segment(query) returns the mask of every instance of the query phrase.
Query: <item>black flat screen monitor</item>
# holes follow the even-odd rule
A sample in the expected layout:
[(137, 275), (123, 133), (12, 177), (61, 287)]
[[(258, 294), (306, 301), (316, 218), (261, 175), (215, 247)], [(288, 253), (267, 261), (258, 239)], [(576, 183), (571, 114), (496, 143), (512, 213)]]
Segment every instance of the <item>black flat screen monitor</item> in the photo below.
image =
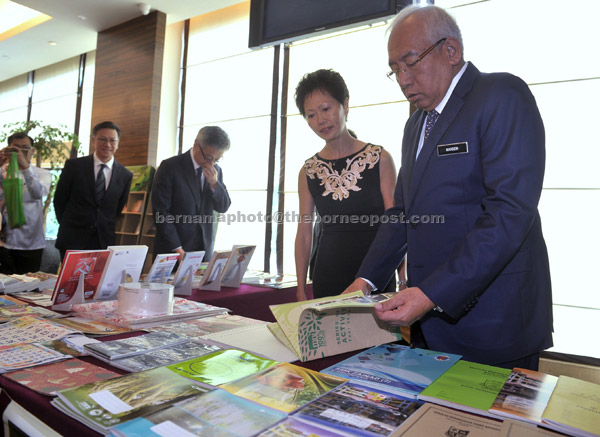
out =
[(366, 24), (391, 17), (404, 7), (412, 3), (412, 0), (251, 0), (250, 19), (249, 48), (253, 49), (275, 45), (280, 43), (289, 42), (305, 37), (318, 35), (358, 24)]

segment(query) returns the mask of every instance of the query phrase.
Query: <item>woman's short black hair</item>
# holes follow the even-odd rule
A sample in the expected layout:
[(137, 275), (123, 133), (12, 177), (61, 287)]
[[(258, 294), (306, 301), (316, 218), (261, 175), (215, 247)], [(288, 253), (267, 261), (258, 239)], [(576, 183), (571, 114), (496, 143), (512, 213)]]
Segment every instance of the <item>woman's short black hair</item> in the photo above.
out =
[(328, 93), (341, 104), (344, 105), (349, 96), (349, 92), (344, 80), (340, 74), (333, 70), (329, 69), (318, 69), (320, 70), (305, 74), (296, 87), (295, 96), (296, 104), (300, 112), (304, 117), (306, 116), (304, 108), (305, 99), (316, 90)]

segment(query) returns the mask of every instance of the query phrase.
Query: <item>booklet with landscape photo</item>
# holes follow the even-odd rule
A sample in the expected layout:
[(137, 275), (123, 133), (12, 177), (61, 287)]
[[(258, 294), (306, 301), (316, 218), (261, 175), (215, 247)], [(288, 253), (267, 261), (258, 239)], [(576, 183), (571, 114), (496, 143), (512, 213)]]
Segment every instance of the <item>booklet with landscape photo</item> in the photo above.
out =
[(462, 357), (459, 355), (433, 351), (396, 344), (388, 344), (372, 347), (321, 371), (324, 373), (346, 378), (358, 383), (388, 390), (410, 397), (415, 397), (441, 375), (456, 363)]
[(414, 413), (423, 405), (422, 401), (407, 398), (390, 392), (352, 383), (347, 383), (332, 390), (315, 400), (307, 404), (291, 415), (294, 419), (323, 428), (341, 435), (356, 436), (389, 436), (395, 431)]
[(325, 374), (288, 363), (281, 363), (260, 372), (236, 381), (221, 385), (221, 388), (246, 399), (289, 413), (310, 402), (348, 380)]
[(360, 290), (347, 294), (316, 299), (269, 306), (278, 324), (269, 326), (274, 335), (285, 344), (290, 345), (295, 354), (303, 361), (315, 359), (396, 341), (402, 339), (399, 327), (393, 327), (382, 322), (375, 316), (373, 308), (374, 304), (391, 297), (394, 293), (388, 293), (366, 296)]
[(514, 368), (489, 410), (490, 413), (509, 418), (521, 420), (537, 425), (542, 424), (542, 414), (547, 405), (558, 380), (558, 377), (540, 372), (519, 368)]
[(102, 300), (116, 299), (119, 286), (122, 283), (129, 283), (138, 282), (141, 274), (148, 249), (146, 245), (137, 245), (135, 246), (109, 246), (110, 253), (106, 267), (103, 272), (95, 297)]

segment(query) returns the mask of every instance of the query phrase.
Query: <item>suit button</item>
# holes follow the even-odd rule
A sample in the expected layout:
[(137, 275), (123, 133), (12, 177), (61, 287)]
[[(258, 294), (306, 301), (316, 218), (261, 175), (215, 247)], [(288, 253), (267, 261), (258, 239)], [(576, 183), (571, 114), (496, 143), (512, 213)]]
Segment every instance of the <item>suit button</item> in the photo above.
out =
[(411, 222), (410, 221), (410, 226), (412, 229), (416, 229), (417, 227), (417, 223)]

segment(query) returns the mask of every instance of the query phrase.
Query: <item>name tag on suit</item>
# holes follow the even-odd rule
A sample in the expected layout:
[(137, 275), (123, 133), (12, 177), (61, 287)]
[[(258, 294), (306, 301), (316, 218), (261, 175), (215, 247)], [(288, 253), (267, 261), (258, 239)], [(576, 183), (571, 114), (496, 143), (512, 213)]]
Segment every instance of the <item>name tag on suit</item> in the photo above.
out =
[(468, 153), (468, 142), (461, 142), (459, 143), (445, 144), (441, 145), (437, 145), (437, 155), (442, 156), (458, 154), (464, 154)]

